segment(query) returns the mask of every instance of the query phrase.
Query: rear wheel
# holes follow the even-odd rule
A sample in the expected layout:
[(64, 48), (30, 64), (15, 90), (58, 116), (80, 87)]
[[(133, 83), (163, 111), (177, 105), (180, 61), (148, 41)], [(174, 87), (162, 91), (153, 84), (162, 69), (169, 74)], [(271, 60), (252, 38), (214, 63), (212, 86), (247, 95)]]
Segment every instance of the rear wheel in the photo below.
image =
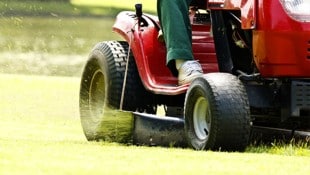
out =
[(249, 138), (251, 125), (250, 124), (250, 116), (249, 105), (245, 89), (242, 83), (233, 75), (224, 73), (211, 73), (198, 78), (193, 81), (188, 90), (186, 95), (184, 108), (185, 114), (185, 131), (188, 142), (194, 149), (200, 150), (204, 149), (236, 151), (242, 151), (246, 148)]
[[(80, 90), (80, 114), (82, 126), (86, 137), (89, 140), (108, 140), (120, 142), (127, 142), (130, 138), (132, 123), (132, 119), (130, 115), (124, 116), (125, 113), (115, 113), (120, 106), (124, 77), (128, 51), (128, 46), (127, 42), (111, 41), (98, 43), (91, 52), (83, 73), (82, 76)], [(129, 111), (133, 111), (145, 107), (147, 103), (140, 100), (145, 99), (146, 92), (140, 80), (133, 56), (129, 56), (128, 72), (124, 96), (123, 109)]]

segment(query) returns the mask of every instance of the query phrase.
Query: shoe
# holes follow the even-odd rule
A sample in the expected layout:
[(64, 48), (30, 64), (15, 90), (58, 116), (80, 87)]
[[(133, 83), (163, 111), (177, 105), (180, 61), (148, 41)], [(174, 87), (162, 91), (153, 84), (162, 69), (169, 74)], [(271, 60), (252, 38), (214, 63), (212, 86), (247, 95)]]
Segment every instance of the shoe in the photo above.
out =
[(196, 78), (202, 75), (203, 75), (203, 71), (201, 66), (197, 61), (193, 60), (191, 61), (185, 61), (181, 66), (179, 69), (178, 80), (178, 84), (181, 85), (187, 84), (191, 82)]
[(160, 29), (158, 33), (157, 39), (159, 40), (157, 41), (164, 43), (165, 42), (162, 30)]

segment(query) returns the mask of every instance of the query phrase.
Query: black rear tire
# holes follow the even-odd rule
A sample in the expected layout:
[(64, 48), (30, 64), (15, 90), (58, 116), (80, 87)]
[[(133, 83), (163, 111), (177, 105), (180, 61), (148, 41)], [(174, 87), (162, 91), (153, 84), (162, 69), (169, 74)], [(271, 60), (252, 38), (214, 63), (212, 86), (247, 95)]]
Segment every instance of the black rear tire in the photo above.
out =
[(249, 104), (245, 89), (242, 83), (234, 75), (223, 73), (210, 73), (196, 79), (191, 84), (186, 94), (184, 109), (185, 113), (185, 134), (188, 141), (189, 145), (198, 150), (206, 149), (214, 150), (243, 151), (246, 147), (248, 143), (250, 134), (251, 124)]
[[(120, 104), (123, 84), (128, 52), (128, 46), (127, 42), (119, 41), (109, 41), (98, 43), (91, 52), (88, 60), (83, 71), (80, 88), (80, 113), (81, 121), (85, 136), (89, 140), (107, 140), (106, 133), (102, 131), (107, 129), (103, 120), (107, 120), (105, 115), (107, 110), (115, 110), (120, 108)], [(144, 100), (147, 93), (144, 88), (139, 77), (134, 59), (130, 54), (129, 61), (127, 79), (122, 109), (128, 111), (134, 111), (143, 108), (147, 104)]]

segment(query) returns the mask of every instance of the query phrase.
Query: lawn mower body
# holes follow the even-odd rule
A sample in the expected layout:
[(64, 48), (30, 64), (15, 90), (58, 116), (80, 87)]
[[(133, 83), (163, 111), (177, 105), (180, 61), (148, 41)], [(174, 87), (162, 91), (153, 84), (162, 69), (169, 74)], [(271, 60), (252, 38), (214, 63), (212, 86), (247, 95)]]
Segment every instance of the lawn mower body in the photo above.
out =
[[(166, 64), (166, 51), (165, 42), (158, 40), (160, 26), (158, 18), (152, 15), (142, 13), (141, 5), (138, 5), (135, 12), (128, 11), (120, 12), (112, 29), (123, 37), (126, 43), (125, 49), (110, 42), (101, 44), (94, 49), (91, 55), (96, 55), (97, 50), (110, 59), (118, 60), (121, 58), (128, 61), (133, 60), (139, 81), (133, 85), (141, 83), (140, 91), (126, 91), (126, 74), (127, 68), (119, 72), (124, 78), (123, 89), (125, 93), (114, 93), (118, 96), (115, 105), (109, 102), (114, 100), (109, 97), (110, 92), (116, 90), (109, 90), (109, 86), (99, 86), (98, 83), (111, 84), (106, 75), (119, 70), (110, 70), (103, 66), (99, 58), (91, 56), (85, 68), (81, 84), (81, 101), (82, 125), (88, 125), (87, 114), (94, 114), (91, 100), (97, 103), (96, 95), (102, 95), (102, 105), (116, 108), (124, 106), (125, 110), (133, 111), (133, 139), (136, 144), (165, 145), (172, 143), (187, 143), (195, 149), (212, 149), (243, 150), (251, 139), (257, 141), (264, 136), (252, 133), (263, 128), (270, 137), (277, 135), (270, 131), (273, 127), (276, 132), (285, 130), (285, 137), (291, 139), (297, 132), (299, 137), (302, 130), (310, 130), (310, 11), (310, 3), (305, 0), (214, 0), (198, 1), (194, 0), (191, 5), (197, 9), (192, 25), (193, 54), (202, 66), (204, 75), (196, 79), (190, 84), (178, 86), (176, 77), (172, 75)], [(99, 135), (104, 138), (106, 133), (96, 132), (92, 136), (87, 136), (88, 128), (84, 126), (84, 132), (90, 141)], [(164, 114), (159, 117), (154, 110), (160, 105), (164, 106)], [(104, 88), (106, 93), (92, 93), (99, 91), (98, 87)], [(104, 78), (100, 79), (96, 72), (102, 72)], [(114, 54), (114, 50), (125, 50), (120, 53)], [(135, 96), (126, 96), (126, 92), (135, 94)], [(110, 51), (106, 54), (105, 47)], [(129, 74), (130, 80), (135, 79)], [(84, 110), (89, 111), (83, 115)]]

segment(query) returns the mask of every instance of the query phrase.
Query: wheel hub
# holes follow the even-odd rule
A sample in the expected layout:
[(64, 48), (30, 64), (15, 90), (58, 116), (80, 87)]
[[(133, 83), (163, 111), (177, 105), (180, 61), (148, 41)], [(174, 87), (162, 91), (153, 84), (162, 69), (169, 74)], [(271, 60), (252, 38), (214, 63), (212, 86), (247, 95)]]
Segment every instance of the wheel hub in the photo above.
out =
[(193, 120), (194, 130), (196, 135), (200, 140), (204, 140), (207, 139), (210, 131), (211, 123), (211, 115), (208, 101), (203, 97), (199, 97), (201, 98), (198, 98), (195, 104), (193, 114)]
[(93, 116), (96, 116), (102, 114), (104, 106), (105, 92), (105, 87), (104, 74), (100, 71), (99, 70), (95, 72), (91, 80), (90, 88), (89, 93), (89, 101), (90, 105), (89, 105), (93, 114)]

